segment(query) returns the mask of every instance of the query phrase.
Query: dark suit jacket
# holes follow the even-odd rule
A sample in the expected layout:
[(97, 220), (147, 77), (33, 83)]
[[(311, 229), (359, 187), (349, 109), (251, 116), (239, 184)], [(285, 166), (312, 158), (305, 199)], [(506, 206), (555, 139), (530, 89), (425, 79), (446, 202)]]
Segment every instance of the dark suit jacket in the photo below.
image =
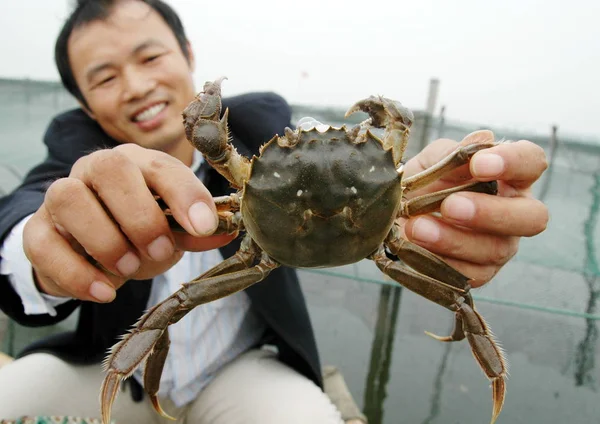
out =
[[(106, 352), (137, 320), (146, 308), (151, 286), (149, 280), (128, 282), (119, 290), (115, 300), (107, 305), (92, 302), (70, 301), (57, 307), (57, 316), (24, 314), (22, 303), (5, 276), (0, 276), (0, 308), (14, 320), (26, 326), (45, 326), (61, 321), (80, 306), (80, 315), (76, 330), (35, 342), (18, 355), (43, 351), (52, 353), (70, 362), (82, 364), (96, 363), (102, 360)], [(0, 201), (0, 241), (4, 240), (12, 228), (23, 218), (37, 210), (43, 201), (45, 191), (52, 181), (68, 175), (73, 164), (78, 158), (100, 148), (112, 148), (118, 144), (103, 132), (80, 108), (58, 115), (51, 123), (43, 139), (48, 151), (47, 159), (30, 171), (21, 186)], [(312, 329), (304, 299), (294, 270), (282, 267), (275, 270), (263, 281), (246, 290), (253, 307), (265, 320), (269, 328), (266, 341), (278, 346), (280, 360), (306, 376), (322, 387), (319, 359)], [(290, 108), (282, 98), (270, 93), (254, 93), (222, 100), (225, 107), (229, 107), (229, 123), (234, 143), (241, 154), (257, 153), (259, 146), (276, 134), (282, 134), (284, 127), (290, 123)], [(211, 169), (205, 182), (214, 197), (231, 192), (227, 181)], [(240, 238), (220, 249), (224, 257), (229, 257), (238, 249)]]

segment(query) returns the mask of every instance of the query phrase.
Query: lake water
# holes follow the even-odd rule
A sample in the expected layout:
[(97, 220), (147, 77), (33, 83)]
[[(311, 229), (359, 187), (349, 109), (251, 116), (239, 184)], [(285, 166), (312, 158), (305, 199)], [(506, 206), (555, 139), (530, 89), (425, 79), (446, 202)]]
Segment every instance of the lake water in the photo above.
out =
[[(510, 375), (506, 403), (498, 423), (597, 423), (600, 417), (598, 352), (597, 303), (600, 291), (597, 244), (600, 236), (597, 224), (600, 193), (600, 148), (560, 139), (551, 168), (533, 189), (550, 208), (551, 219), (548, 229), (537, 237), (522, 240), (519, 254), (485, 287), (475, 291), (477, 309), (486, 318), (505, 349), (510, 363)], [(407, 291), (394, 287), (368, 260), (358, 264), (319, 272), (299, 271), (315, 327), (323, 364), (335, 364), (341, 369), (354, 396), (373, 424), (381, 423), (464, 424), (489, 422), (491, 411), (491, 392), (488, 382), (477, 366), (465, 342), (446, 344), (435, 341), (424, 334), (425, 330), (440, 334), (449, 333), (453, 323), (451, 313)], [(52, 115), (73, 105), (72, 100), (53, 85), (0, 81), (0, 190), (9, 191), (19, 182), (19, 176), (45, 156), (41, 138)], [(3, 348), (13, 353), (30, 339), (52, 329), (32, 330), (12, 327), (11, 338)], [(460, 138), (477, 127), (447, 125), (443, 136)], [(540, 143), (550, 156), (550, 146), (541, 139)], [(430, 133), (437, 135), (436, 125)]]

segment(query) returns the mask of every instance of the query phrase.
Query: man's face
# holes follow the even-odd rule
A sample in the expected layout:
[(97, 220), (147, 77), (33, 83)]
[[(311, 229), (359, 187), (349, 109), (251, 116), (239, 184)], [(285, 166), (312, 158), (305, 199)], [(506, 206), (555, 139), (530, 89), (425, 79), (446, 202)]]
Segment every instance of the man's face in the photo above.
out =
[[(119, 2), (107, 19), (94, 21), (73, 31), (69, 39), (68, 47), (70, 62), (77, 84), (88, 103), (90, 116), (97, 121), (108, 134), (118, 141), (125, 143), (129, 142), (169, 153), (188, 163), (191, 159), (192, 147), (185, 139), (181, 113), (195, 95), (192, 77), (192, 67), (183, 54), (173, 32), (156, 12), (146, 4), (134, 0)], [(194, 62), (190, 51), (190, 63)]]

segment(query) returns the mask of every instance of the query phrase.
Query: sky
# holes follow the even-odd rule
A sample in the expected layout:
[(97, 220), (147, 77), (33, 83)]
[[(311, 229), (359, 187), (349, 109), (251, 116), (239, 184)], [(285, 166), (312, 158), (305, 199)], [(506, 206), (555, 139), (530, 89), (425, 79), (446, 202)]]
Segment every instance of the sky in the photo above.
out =
[[(508, 0), (496, 1), (470, 0), (367, 1), (301, 0), (229, 0), (225, 2), (196, 0), (166, 0), (181, 16), (196, 56), (195, 80), (199, 89), (204, 81), (227, 75), (223, 88), (224, 95), (267, 90), (281, 94), (291, 103), (327, 105), (347, 107), (356, 101), (372, 94), (379, 94), (398, 100), (413, 110), (426, 107), (430, 78), (440, 79), (436, 113), (444, 104), (447, 119), (548, 134), (552, 125), (559, 125), (559, 132), (600, 139), (600, 3), (596, 0)], [(3, 12), (0, 16), (0, 77), (59, 80), (53, 59), (54, 42), (72, 2), (66, 0), (0, 0)]]

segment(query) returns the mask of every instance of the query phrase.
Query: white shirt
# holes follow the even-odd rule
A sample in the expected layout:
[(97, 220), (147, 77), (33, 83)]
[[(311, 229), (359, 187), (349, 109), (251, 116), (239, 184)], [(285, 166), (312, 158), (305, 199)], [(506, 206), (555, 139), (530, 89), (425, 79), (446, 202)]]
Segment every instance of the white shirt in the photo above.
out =
[[(241, 292), (195, 308), (177, 323), (169, 327), (170, 348), (162, 375), (159, 396), (168, 396), (179, 408), (196, 398), (199, 393), (211, 380), (216, 372), (224, 365), (258, 343), (267, 325), (250, 309), (250, 300), (245, 292)], [(24, 312), (29, 315), (42, 314), (56, 315), (55, 307), (70, 300), (69, 298), (53, 297), (39, 292), (34, 283), (31, 266), (23, 250), (23, 229), (30, 215), (14, 227), (0, 249), (0, 274), (7, 275), (14, 289), (20, 297), (24, 307)], [(182, 283), (190, 281), (223, 260), (219, 249), (206, 252), (185, 252), (181, 260), (166, 272), (154, 278), (147, 306), (152, 307), (169, 296), (180, 288)], [(191, 169), (197, 169), (202, 161), (201, 154), (196, 154)], [(143, 368), (138, 368), (133, 376), (142, 384)]]

